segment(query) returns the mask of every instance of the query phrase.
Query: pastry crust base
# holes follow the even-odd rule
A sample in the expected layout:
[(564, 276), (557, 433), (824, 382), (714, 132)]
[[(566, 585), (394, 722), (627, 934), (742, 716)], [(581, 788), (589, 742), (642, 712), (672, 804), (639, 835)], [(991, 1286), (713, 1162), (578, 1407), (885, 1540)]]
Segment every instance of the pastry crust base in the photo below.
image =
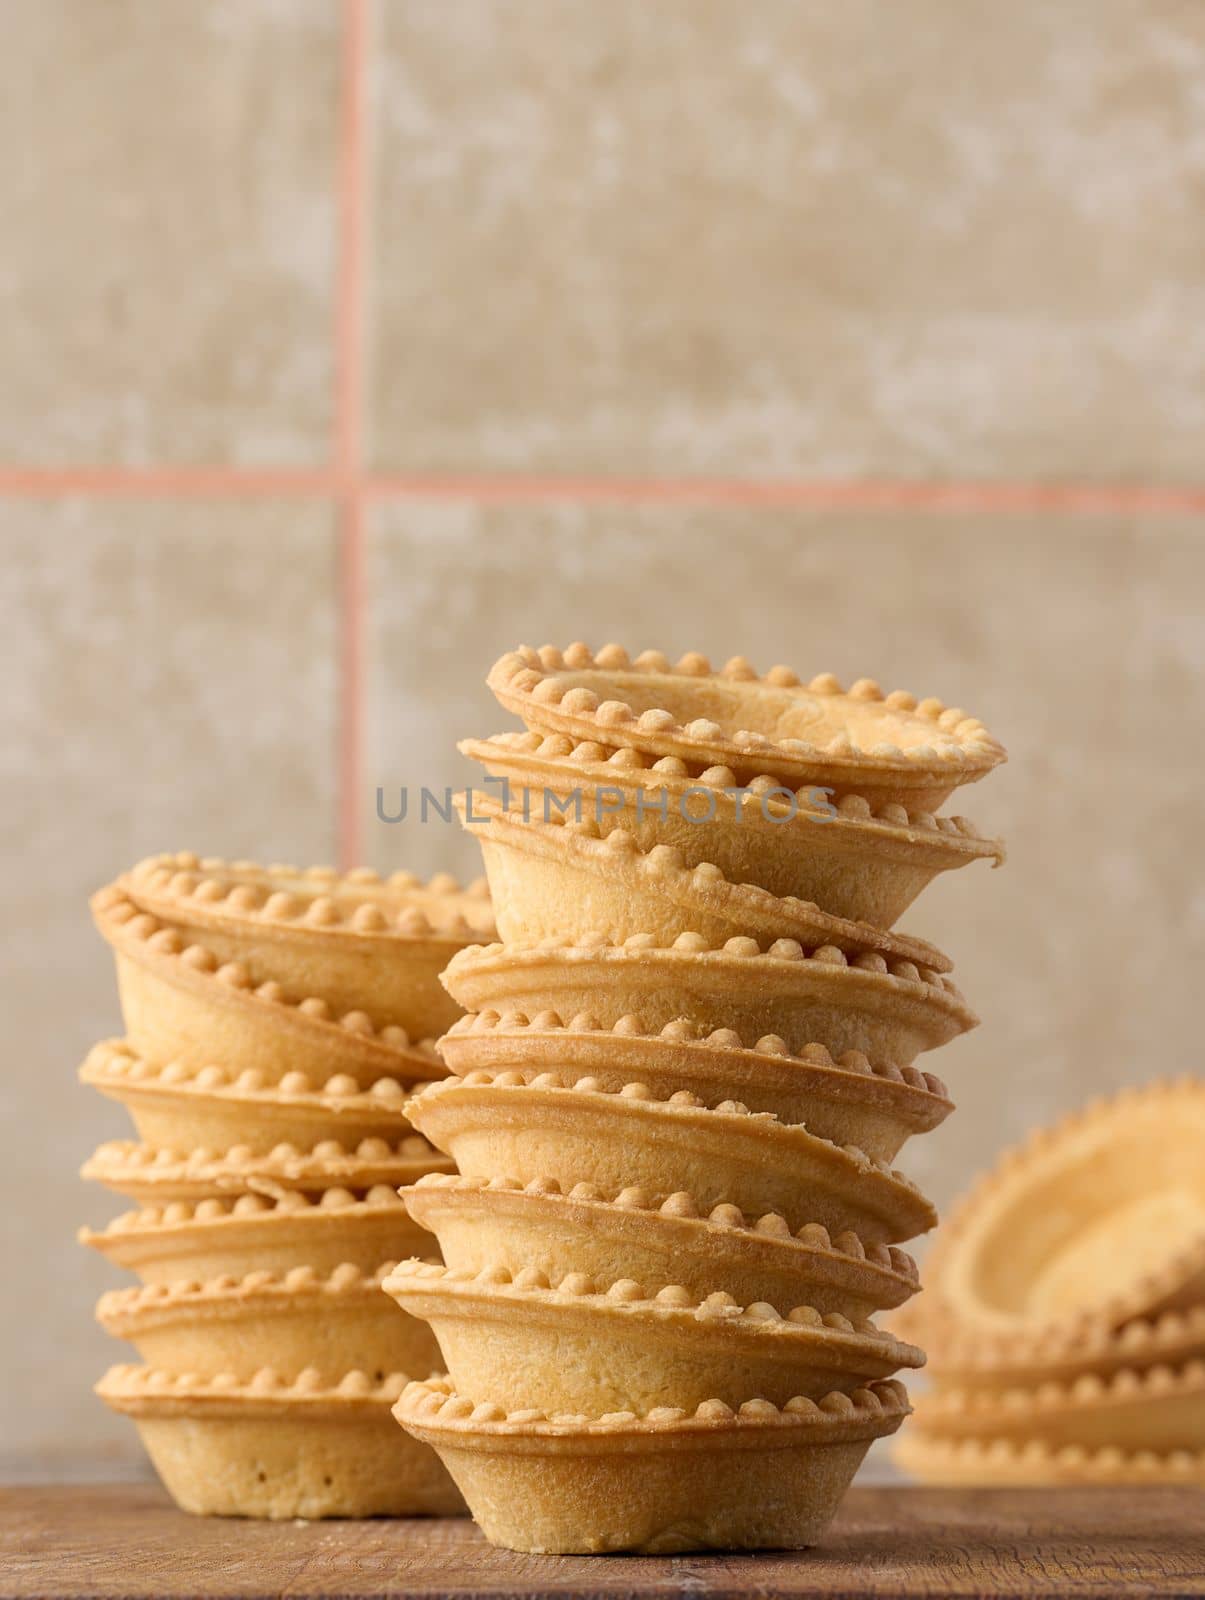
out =
[(733, 1410), (715, 1400), (706, 1403), (693, 1415), (664, 1408), (639, 1416), (546, 1418), (541, 1411), (506, 1415), (504, 1407), (461, 1400), (446, 1383), (411, 1384), (393, 1413), (409, 1433), (436, 1449), (463, 1492), (484, 1534), (494, 1544), (531, 1553), (600, 1553), (624, 1551), (664, 1554), (690, 1550), (805, 1548), (819, 1538), (872, 1440), (894, 1432), (907, 1412), (906, 1394), (898, 1383), (873, 1384), (850, 1395), (829, 1395), (818, 1405), (799, 1400), (782, 1411), (759, 1399)]
[(278, 1383), (218, 1385), (176, 1380), (135, 1367), (117, 1367), (102, 1379), (96, 1391), (114, 1410), (132, 1417), (160, 1478), (179, 1507), (189, 1513), (275, 1519), (463, 1514), (463, 1500), (435, 1454), (398, 1431), (389, 1410), (407, 1380), (398, 1375), (374, 1387), (363, 1373), (350, 1373), (336, 1389), (323, 1389), (312, 1373), (289, 1388)]

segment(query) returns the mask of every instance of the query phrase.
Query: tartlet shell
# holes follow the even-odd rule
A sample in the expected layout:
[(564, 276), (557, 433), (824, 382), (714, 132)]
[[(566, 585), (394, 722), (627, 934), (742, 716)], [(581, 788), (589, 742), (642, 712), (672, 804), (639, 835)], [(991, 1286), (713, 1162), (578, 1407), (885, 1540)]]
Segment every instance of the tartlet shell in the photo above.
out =
[(240, 1279), (229, 1275), (214, 1280), (110, 1291), (99, 1299), (96, 1318), (110, 1336), (131, 1341), (145, 1365), (173, 1376), (192, 1374), (205, 1379), (226, 1373), (246, 1382), (267, 1365), (275, 1369), (287, 1383), (309, 1368), (335, 1380), (351, 1364), (371, 1374), (429, 1372), (440, 1365), (439, 1349), (427, 1324), (402, 1314), (382, 1291), (382, 1282), (394, 1263), (386, 1263), (369, 1274), (346, 1262), (324, 1277), (305, 1265), (281, 1274), (255, 1272)]
[(934, 1438), (910, 1427), (902, 1432), (893, 1449), (894, 1459), (908, 1474), (929, 1485), (952, 1487), (1016, 1487), (1172, 1484), (1205, 1487), (1205, 1451), (1178, 1451), (1162, 1456), (1148, 1448), (1128, 1453), (1114, 1446), (1091, 1451), (1073, 1445), (1055, 1449), (1036, 1439), (1020, 1446), (1012, 1441), (951, 1440)]
[(512, 1279), (507, 1270), (496, 1265), (473, 1277), (431, 1264), (405, 1262), (385, 1279), (385, 1289), (410, 1313), (432, 1323), (453, 1385), (465, 1395), (487, 1394), (510, 1409), (532, 1406), (597, 1414), (665, 1405), (692, 1408), (714, 1397), (735, 1406), (754, 1394), (781, 1406), (797, 1395), (818, 1399), (836, 1388), (847, 1390), (923, 1363), (923, 1353), (871, 1326), (799, 1306), (783, 1317), (767, 1305), (742, 1308), (720, 1291), (700, 1303), (678, 1284), (653, 1288), (625, 1280), (600, 1291), (586, 1277), (573, 1273), (552, 1288), (531, 1268)]
[(440, 1032), (438, 974), (455, 950), (494, 936), (492, 913), (484, 885), (465, 892), (450, 879), (433, 880), (435, 889), (403, 874), (386, 883), (364, 870), (343, 877), (322, 869), (269, 868), (183, 854), (148, 858), (120, 877), (116, 886), (139, 908), (180, 933), (186, 943), (201, 942), (224, 962), (254, 961), (262, 976), (300, 995), (321, 994), (336, 1014), (363, 1010), (379, 1027), (396, 1024), (417, 1038)]
[[(713, 861), (731, 881), (754, 883), (773, 894), (813, 901), (839, 916), (890, 929), (936, 875), (980, 859), (1005, 860), (1001, 841), (981, 837), (966, 818), (939, 816), (882, 802), (875, 810), (863, 796), (848, 793), (835, 803), (835, 817), (814, 784), (799, 788), (792, 809), (777, 780), (760, 773), (746, 784), (753, 796), (741, 800), (723, 790), (739, 787), (730, 769), (667, 757), (656, 760), (627, 746), (613, 751), (593, 741), (578, 743), (562, 735), (515, 733), (462, 741), (458, 748), (492, 775), (491, 794), (504, 793), (510, 804), (540, 818), (581, 795), (582, 816), (597, 819), (605, 835), (618, 826), (629, 830), (646, 851), (661, 843), (679, 850), (690, 867)], [(664, 817), (657, 799), (662, 792), (667, 797)]]
[[(235, 1078), (216, 1063), (193, 1069), (176, 1062), (161, 1064), (145, 1061), (124, 1040), (107, 1040), (94, 1047), (79, 1070), (80, 1081), (126, 1107), (142, 1142), (161, 1147), (205, 1146), (215, 1148), (244, 1145), (263, 1153), (284, 1142), (310, 1146), (329, 1136), (352, 1148), (365, 1139), (380, 1138), (395, 1144), (411, 1130), (402, 1110), (408, 1090), (421, 1080), (380, 1079), (367, 1091), (346, 1075), (337, 1075), (319, 1086), (295, 1071), (276, 1084), (264, 1084), (259, 1073), (249, 1068)], [(442, 1076), (433, 1063), (430, 1080)]]
[(514, 1273), (535, 1266), (554, 1282), (579, 1269), (599, 1283), (630, 1276), (645, 1284), (675, 1281), (700, 1298), (721, 1289), (743, 1304), (765, 1301), (783, 1313), (801, 1302), (857, 1320), (904, 1302), (918, 1287), (915, 1265), (904, 1252), (891, 1246), (867, 1246), (851, 1232), (833, 1239), (815, 1223), (794, 1234), (779, 1214), (734, 1218), (731, 1204), (715, 1208), (714, 1218), (688, 1194), (648, 1195), (633, 1187), (605, 1196), (591, 1185), (579, 1184), (567, 1193), (548, 1178), (523, 1187), (517, 1180), (434, 1175), (401, 1192), (411, 1215), (438, 1238), (441, 1256), (451, 1269), (475, 1273), (494, 1262)]
[[(1038, 1358), (1051, 1347), (1100, 1339), (1132, 1320), (1205, 1304), (1205, 1083), (1189, 1079), (1136, 1088), (1094, 1103), (1007, 1152), (962, 1201), (946, 1225), (927, 1269), (932, 1301), (924, 1315), (957, 1360), (968, 1341), (981, 1341), (984, 1366), (998, 1350), (1011, 1362)], [(1014, 1297), (1011, 1307), (985, 1281), (985, 1274), (1007, 1272), (1023, 1295), (1030, 1294), (1038, 1272), (1052, 1270), (1054, 1303), (1045, 1306)], [(1118, 1230), (1122, 1200), (1129, 1206), (1130, 1236)]]
[(1161, 1454), (1199, 1449), (1205, 1437), (1205, 1362), (1195, 1360), (1175, 1369), (1159, 1365), (1140, 1373), (1124, 1368), (1107, 1378), (1085, 1376), (1071, 1383), (1048, 1381), (1034, 1387), (993, 1392), (945, 1385), (920, 1399), (912, 1429), (929, 1437), (950, 1439), (1007, 1440), (1021, 1445), (1034, 1439), (1055, 1450), (1074, 1445), (1090, 1452), (1113, 1447), (1128, 1453), (1143, 1449)]
[(748, 880), (729, 880), (710, 858), (688, 867), (678, 850), (660, 841), (645, 849), (629, 829), (617, 826), (605, 834), (594, 820), (527, 820), (488, 797), (459, 796), (457, 806), (463, 824), (481, 846), (496, 910), (501, 942), (534, 944), (547, 937), (568, 945), (585, 936), (600, 936), (617, 945), (632, 935), (647, 934), (668, 945), (681, 933), (693, 930), (714, 945), (743, 934), (770, 943), (779, 938), (795, 939), (807, 947), (832, 946), (852, 956), (871, 951), (943, 972), (951, 970), (950, 959), (926, 941), (834, 915), (810, 901), (776, 895)]
[(458, 953), (442, 976), (444, 984), (466, 1011), (517, 1010), (532, 1016), (550, 1008), (563, 1017), (590, 1012), (606, 1027), (631, 1014), (654, 1030), (685, 1016), (706, 1029), (732, 1028), (742, 1037), (778, 1036), (796, 1053), (807, 1043), (821, 1043), (836, 1057), (850, 1050), (907, 1066), (924, 1050), (935, 1049), (978, 1022), (949, 977), (934, 974), (932, 981), (850, 966), (836, 949), (807, 958), (794, 941), (776, 941), (767, 951), (751, 939), (733, 938), (717, 949), (683, 934), (668, 948), (637, 937), (618, 946), (605, 943), (528, 947), (483, 946)]
[(251, 1193), (204, 1200), (196, 1204), (179, 1201), (122, 1214), (101, 1231), (82, 1228), (79, 1239), (117, 1265), (135, 1273), (143, 1283), (164, 1285), (260, 1271), (285, 1273), (302, 1261), (323, 1275), (348, 1262), (368, 1274), (382, 1261), (435, 1254), (435, 1238), (412, 1219), (393, 1187), (377, 1186), (359, 1200), (348, 1189), (334, 1188), (313, 1196), (290, 1190), (275, 1198)]
[(829, 1400), (833, 1409), (779, 1410), (759, 1400), (733, 1410), (715, 1402), (686, 1417), (664, 1410), (640, 1417), (549, 1419), (506, 1416), (502, 1408), (461, 1402), (446, 1383), (411, 1384), (393, 1411), (408, 1433), (436, 1449), (456, 1480), (486, 1537), (495, 1544), (532, 1553), (600, 1553), (628, 1551), (665, 1555), (687, 1550), (807, 1547), (819, 1538), (872, 1440), (893, 1433), (907, 1413), (907, 1398), (900, 1383), (878, 1383)]
[[(795, 788), (811, 782), (935, 812), (958, 785), (979, 780), (1007, 757), (1003, 748), (976, 719), (933, 699), (920, 702), (903, 690), (884, 695), (871, 679), (858, 680), (847, 695), (832, 675), (821, 675), (805, 687), (791, 670), (776, 666), (762, 679), (743, 658), (733, 658), (718, 675), (700, 655), (684, 656), (675, 669), (659, 652), (646, 652), (631, 662), (620, 645), (607, 645), (596, 653), (577, 643), (565, 649), (520, 647), (496, 661), (486, 680), (499, 702), (532, 729), (731, 768), (740, 781), (765, 773)], [(794, 717), (789, 737), (782, 726), (784, 717)]]
[(476, 1071), (550, 1072), (571, 1083), (584, 1076), (594, 1077), (604, 1091), (617, 1091), (631, 1081), (645, 1082), (658, 1100), (684, 1090), (710, 1103), (734, 1097), (756, 1112), (770, 1112), (785, 1122), (805, 1122), (813, 1133), (840, 1144), (854, 1143), (874, 1158), (892, 1161), (909, 1137), (931, 1131), (954, 1109), (941, 1079), (916, 1067), (872, 1062), (863, 1054), (848, 1052), (837, 1061), (823, 1046), (809, 1044), (793, 1056), (779, 1037), (766, 1036), (747, 1046), (731, 1028), (706, 1034), (685, 1019), (676, 1019), (658, 1032), (642, 1032), (639, 1018), (623, 1017), (611, 1028), (603, 1029), (594, 1017), (578, 1016), (566, 1024), (554, 1011), (528, 1019), (525, 1014), (489, 1012), (463, 1017), (440, 1042), (440, 1051), (451, 1072), (462, 1078)]
[(96, 1391), (113, 1410), (133, 1418), (157, 1472), (178, 1506), (189, 1513), (278, 1519), (462, 1514), (464, 1502), (435, 1454), (398, 1431), (390, 1410), (406, 1381), (400, 1374), (374, 1387), (362, 1372), (346, 1375), (362, 1381), (353, 1391), (345, 1379), (334, 1388), (286, 1386), (279, 1382), (217, 1385), (127, 1366), (110, 1369)]
[(834, 1233), (852, 1229), (867, 1243), (898, 1243), (932, 1227), (937, 1217), (930, 1203), (906, 1178), (854, 1147), (841, 1147), (767, 1114), (752, 1114), (734, 1102), (706, 1108), (681, 1095), (660, 1102), (636, 1083), (617, 1093), (602, 1092), (588, 1078), (568, 1087), (508, 1071), (493, 1077), (483, 1073), (434, 1085), (406, 1104), (413, 1123), (454, 1159), (461, 1174), (488, 1179), (502, 1173), (524, 1182), (547, 1176), (568, 1189), (583, 1181), (614, 1192), (634, 1183), (663, 1194), (685, 1190), (707, 1208), (730, 1202), (750, 1216), (777, 1211), (793, 1230), (818, 1222)]
[(291, 1189), (312, 1195), (338, 1187), (362, 1194), (381, 1184), (395, 1189), (432, 1170), (447, 1169), (447, 1164), (420, 1136), (410, 1135), (393, 1147), (373, 1138), (350, 1150), (334, 1140), (321, 1141), (309, 1151), (284, 1144), (260, 1155), (243, 1145), (220, 1153), (200, 1147), (190, 1151), (158, 1149), (132, 1141), (113, 1140), (99, 1146), (80, 1171), (82, 1176), (140, 1204), (160, 1204), (174, 1200), (197, 1201), (242, 1192), (276, 1195)]
[[(339, 1017), (321, 996), (290, 992), (245, 961), (222, 961), (204, 942), (187, 942), (178, 931), (138, 908), (115, 887), (93, 896), (92, 907), (97, 926), (114, 951), (120, 999), (129, 1043), (143, 1057), (200, 1069), (217, 1060), (233, 1074), (254, 1070), (270, 1084), (297, 1070), (318, 1081), (346, 1073), (367, 1089), (380, 1078), (423, 1079), (431, 1077), (435, 1052), (430, 1042), (413, 1043), (407, 1032), (393, 1023), (378, 1027), (366, 1012), (348, 1012)], [(460, 1009), (435, 993), (426, 1009), (432, 1037), (455, 1021)]]

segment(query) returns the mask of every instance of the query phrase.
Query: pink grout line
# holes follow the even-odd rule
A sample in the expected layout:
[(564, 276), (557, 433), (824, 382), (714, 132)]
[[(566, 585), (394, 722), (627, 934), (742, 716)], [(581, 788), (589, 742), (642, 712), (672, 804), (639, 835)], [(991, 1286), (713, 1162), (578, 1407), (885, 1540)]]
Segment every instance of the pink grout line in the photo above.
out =
[(338, 492), (337, 480), (330, 470), (206, 467), (141, 467), (71, 466), (55, 468), (0, 467), (0, 498), (45, 498), (75, 495), (103, 498), (327, 498)]
[(364, 500), (353, 492), (344, 499), (339, 510), (340, 651), (337, 730), (338, 816), (338, 849), (340, 865), (346, 871), (361, 861), (360, 787), (363, 762), (364, 693)]
[(380, 475), (358, 472), (351, 466), (312, 470), (208, 467), (97, 467), (29, 468), (0, 466), (0, 498), (49, 498), (74, 494), (105, 498), (289, 498), (341, 500), (351, 495), (363, 500), (468, 500), (489, 503), (571, 502), (777, 506), (823, 509), (869, 509), (1000, 513), (1042, 511), (1057, 514), (1199, 514), (1205, 511), (1205, 486), (1111, 485), (985, 481), (780, 480), (684, 478), (615, 479), (595, 477), (451, 474)]
[(339, 500), (339, 558), (340, 655), (337, 723), (338, 855), (344, 870), (359, 862), (361, 848), (360, 797), (363, 763), (364, 683), (364, 503), (361, 470), (362, 442), (366, 147), (367, 37), (366, 0), (343, 0), (342, 102), (338, 183), (339, 211), (339, 258), (336, 291), (334, 472)]
[(773, 480), (711, 479), (634, 479), (512, 475), (452, 475), (381, 475), (366, 477), (362, 492), (371, 499), (468, 499), (488, 503), (563, 501), (573, 502), (782, 506), (821, 509), (864, 509), (1003, 512), (1046, 511), (1057, 513), (1199, 513), (1205, 511), (1205, 486), (1109, 485), (977, 481)]

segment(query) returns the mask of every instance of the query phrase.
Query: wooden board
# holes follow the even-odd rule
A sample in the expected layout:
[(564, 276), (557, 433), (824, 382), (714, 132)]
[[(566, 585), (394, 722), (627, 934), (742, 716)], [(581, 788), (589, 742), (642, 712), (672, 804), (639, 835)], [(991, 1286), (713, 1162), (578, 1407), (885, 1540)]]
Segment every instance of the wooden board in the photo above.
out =
[(156, 1486), (100, 1486), (0, 1490), (0, 1596), (57, 1600), (236, 1600), (286, 1600), (290, 1597), (420, 1596), (427, 1600), (494, 1600), (514, 1596), (554, 1600), (670, 1597), (867, 1596), (1205, 1596), (1205, 1491), (1192, 1489), (988, 1490), (854, 1489), (821, 1548), (793, 1554), (663, 1557), (527, 1557), (491, 1549), (467, 1520), (271, 1524), (188, 1517), (176, 1511)]

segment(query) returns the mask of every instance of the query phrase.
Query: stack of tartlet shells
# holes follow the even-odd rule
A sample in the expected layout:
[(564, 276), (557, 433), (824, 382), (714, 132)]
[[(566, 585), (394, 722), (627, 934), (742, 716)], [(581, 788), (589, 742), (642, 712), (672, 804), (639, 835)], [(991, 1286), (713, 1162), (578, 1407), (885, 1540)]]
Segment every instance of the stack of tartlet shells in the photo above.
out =
[(389, 1410), (408, 1381), (439, 1369), (439, 1351), (426, 1325), (401, 1313), (381, 1290), (382, 1278), (403, 1257), (439, 1258), (435, 1240), (409, 1216), (397, 1190), (452, 1164), (412, 1127), (403, 1108), (415, 1086), (445, 1075), (432, 1041), (460, 1015), (437, 978), (452, 955), (494, 932), (485, 883), (462, 890), (453, 879), (272, 867), (179, 854), (146, 859), (92, 899), (94, 918), (115, 957), (126, 1036), (96, 1045), (81, 1068), (81, 1079), (129, 1110), (138, 1138), (101, 1145), (83, 1172), (134, 1204), (102, 1231), (83, 1230), (80, 1238), (142, 1281), (101, 1297), (96, 1315), (108, 1332), (133, 1344), (143, 1364), (112, 1367), (97, 1389), (109, 1406), (133, 1418), (164, 1484), (186, 1511), (281, 1518), (458, 1512), (463, 1502), (434, 1453), (398, 1434)]
[(960, 1204), (932, 1256), (924, 1301), (900, 1314), (909, 1336), (922, 1338), (930, 1352), (932, 1387), (918, 1402), (916, 1419), (896, 1446), (900, 1464), (927, 1482), (955, 1485), (1158, 1483), (1205, 1484), (1205, 1082), (1184, 1078), (1102, 1099), (1008, 1152)]
[(439, 1237), (445, 1265), (407, 1261), (386, 1280), (389, 1293), (435, 1329), (449, 1377), (408, 1386), (394, 1412), (406, 1430), (437, 1449), (489, 1539), (519, 1550), (573, 1552), (806, 1546), (823, 1530), (871, 1441), (895, 1431), (909, 1407), (896, 1371), (921, 1365), (924, 1355), (870, 1320), (904, 1303), (918, 1288), (914, 1262), (899, 1246), (935, 1223), (933, 1206), (892, 1164), (908, 1137), (935, 1128), (952, 1109), (943, 1084), (914, 1061), (975, 1024), (940, 951), (891, 927), (934, 874), (1002, 852), (963, 821), (933, 815), (957, 785), (985, 775), (1004, 755), (974, 718), (862, 680), (847, 691), (828, 675), (806, 686), (782, 667), (761, 678), (740, 658), (716, 673), (698, 654), (679, 660), (577, 646), (516, 651), (496, 664), (488, 682), (528, 730), (462, 744), (488, 775), (461, 800), (462, 821), (481, 841), (502, 943), (460, 952), (443, 981), (468, 1013), (440, 1043), (451, 1077), (424, 1087), (407, 1105), (414, 1126), (455, 1160), (459, 1174), (432, 1174), (403, 1192), (412, 1216)]

